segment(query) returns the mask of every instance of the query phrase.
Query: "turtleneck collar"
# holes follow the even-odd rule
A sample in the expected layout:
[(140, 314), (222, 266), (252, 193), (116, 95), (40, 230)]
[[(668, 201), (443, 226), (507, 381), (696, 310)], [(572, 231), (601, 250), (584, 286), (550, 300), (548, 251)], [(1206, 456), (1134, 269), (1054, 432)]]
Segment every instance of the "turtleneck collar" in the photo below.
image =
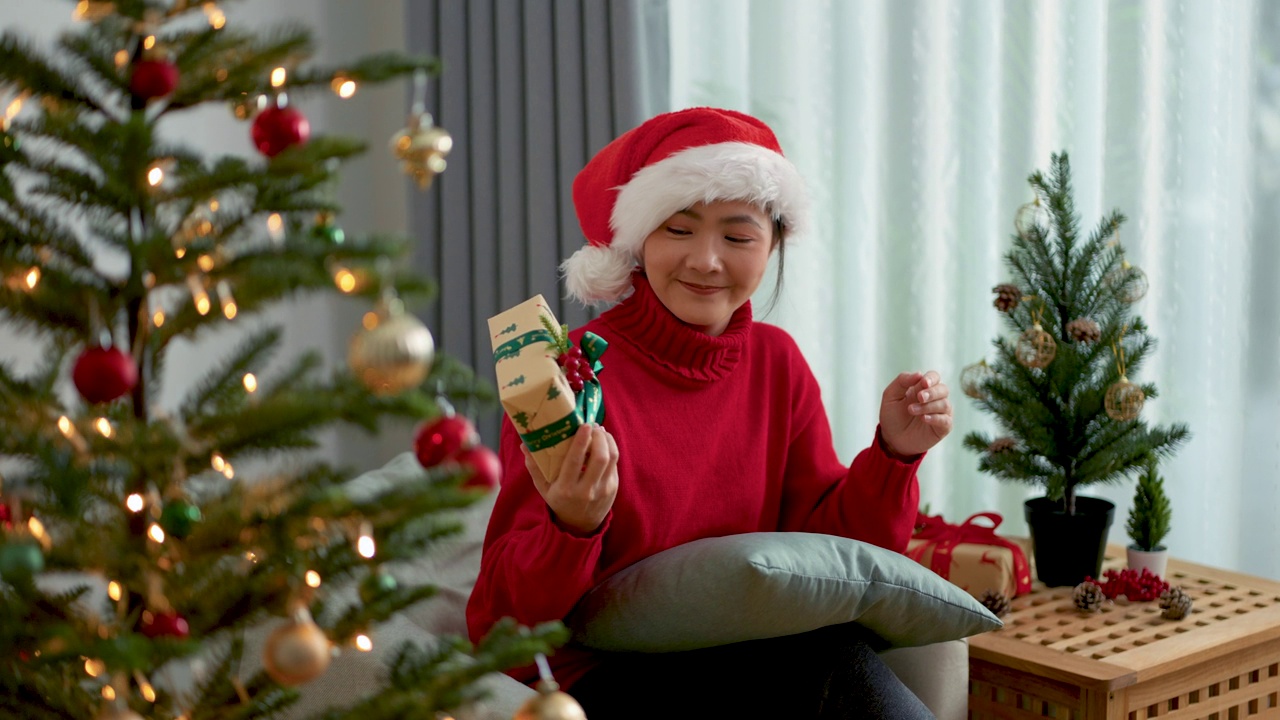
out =
[[(729, 374), (736, 366), (753, 326), (750, 300), (735, 311), (725, 331), (720, 336), (710, 336), (680, 321), (656, 296), (643, 272), (637, 270), (632, 276), (633, 293), (619, 304), (601, 315), (601, 319), (619, 339), (625, 341), (660, 367), (689, 380), (703, 382), (718, 380)], [(605, 337), (611, 343), (615, 337)]]

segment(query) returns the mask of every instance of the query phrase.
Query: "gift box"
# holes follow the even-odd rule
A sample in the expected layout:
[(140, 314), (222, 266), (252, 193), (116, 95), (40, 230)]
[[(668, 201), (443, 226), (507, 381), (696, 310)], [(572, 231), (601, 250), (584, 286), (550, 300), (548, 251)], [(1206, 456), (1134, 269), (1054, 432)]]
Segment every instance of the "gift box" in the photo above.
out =
[(489, 319), (488, 324), (492, 342), (500, 401), (545, 477), (554, 483), (573, 436), (581, 425), (604, 420), (603, 396), (597, 376), (602, 368), (600, 357), (607, 346), (604, 340), (590, 332), (585, 333), (576, 350), (569, 345), (567, 327), (559, 324), (542, 295), (536, 296)]
[[(1031, 591), (1030, 569), (1024, 549), (1017, 543), (997, 535), (995, 531), (1003, 519), (997, 513), (977, 513), (958, 525), (947, 524), (940, 516), (920, 515), (917, 519), (916, 530), (906, 552), (907, 556), (932, 570), (978, 599), (988, 590), (998, 591), (1008, 599)], [(991, 525), (978, 523), (981, 518), (991, 521)]]

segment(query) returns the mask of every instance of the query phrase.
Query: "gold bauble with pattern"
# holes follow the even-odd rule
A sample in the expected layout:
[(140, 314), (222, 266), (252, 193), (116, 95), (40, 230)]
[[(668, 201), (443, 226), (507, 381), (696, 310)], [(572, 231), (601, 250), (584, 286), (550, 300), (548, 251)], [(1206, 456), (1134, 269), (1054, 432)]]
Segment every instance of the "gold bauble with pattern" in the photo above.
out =
[(430, 187), (435, 176), (444, 171), (447, 165), (445, 158), (452, 149), (453, 142), (449, 133), (442, 128), (434, 125), (430, 113), (416, 113), (410, 120), (407, 126), (392, 137), (390, 143), (393, 154), (402, 162), (402, 171), (414, 179), (420, 189), (425, 190)]
[(303, 607), (295, 611), (290, 619), (273, 630), (266, 640), (263, 651), (263, 668), (272, 679), (284, 686), (297, 686), (315, 679), (325, 672), (333, 656), (332, 644), (324, 632), (315, 623), (307, 609)]
[(985, 400), (987, 395), (985, 385), (995, 378), (996, 373), (987, 363), (985, 359), (967, 366), (960, 372), (960, 382), (962, 390), (969, 397), (980, 400)]
[(373, 393), (383, 396), (395, 395), (420, 385), (429, 374), (434, 357), (434, 340), (428, 328), (413, 315), (405, 311), (402, 303), (397, 297), (382, 303), (379, 309), (366, 320), (366, 327), (352, 338), (349, 349), (348, 362), (353, 373)]
[(1118, 381), (1109, 387), (1106, 393), (1104, 401), (1105, 409), (1108, 416), (1117, 421), (1128, 421), (1136, 419), (1139, 415), (1145, 402), (1145, 394), (1140, 387), (1129, 381), (1125, 376), (1121, 375)]
[(1019, 362), (1027, 367), (1041, 369), (1048, 366), (1056, 355), (1056, 341), (1039, 323), (1035, 323), (1032, 327), (1023, 332), (1019, 338), (1015, 350), (1015, 354)]

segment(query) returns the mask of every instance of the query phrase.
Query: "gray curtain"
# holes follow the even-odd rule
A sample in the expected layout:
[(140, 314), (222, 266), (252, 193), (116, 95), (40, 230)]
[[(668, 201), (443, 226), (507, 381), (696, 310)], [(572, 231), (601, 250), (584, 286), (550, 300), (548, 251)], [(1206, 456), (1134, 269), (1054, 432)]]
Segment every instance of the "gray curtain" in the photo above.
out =
[[(411, 0), (406, 4), (408, 51), (441, 57), (444, 71), (429, 87), (427, 109), (456, 141), (446, 170), (429, 193), (416, 194), (411, 211), (411, 230), (416, 240), (414, 269), (439, 283), (439, 298), (423, 315), (441, 350), (468, 364), (492, 385), (494, 378), (487, 318), (536, 294), (545, 295), (561, 322), (576, 328), (590, 318), (590, 312), (565, 297), (557, 265), (584, 243), (571, 202), (571, 180), (592, 154), (613, 138), (667, 105), (666, 0)], [(496, 446), (500, 408), (471, 408), (486, 444)]]

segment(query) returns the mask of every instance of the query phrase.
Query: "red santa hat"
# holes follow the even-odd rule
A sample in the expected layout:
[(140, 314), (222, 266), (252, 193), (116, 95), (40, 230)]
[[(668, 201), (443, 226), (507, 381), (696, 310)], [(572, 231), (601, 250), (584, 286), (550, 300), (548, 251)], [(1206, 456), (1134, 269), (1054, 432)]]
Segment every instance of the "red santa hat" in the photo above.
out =
[(596, 154), (573, 181), (573, 198), (580, 224), (588, 243), (560, 265), (570, 295), (587, 304), (615, 302), (631, 289), (630, 275), (640, 258), (644, 239), (672, 214), (700, 202), (739, 201), (754, 204), (782, 224), (784, 242), (804, 232), (809, 198), (796, 167), (784, 157), (773, 131), (761, 121), (737, 111), (700, 107), (658, 115), (617, 138)]

